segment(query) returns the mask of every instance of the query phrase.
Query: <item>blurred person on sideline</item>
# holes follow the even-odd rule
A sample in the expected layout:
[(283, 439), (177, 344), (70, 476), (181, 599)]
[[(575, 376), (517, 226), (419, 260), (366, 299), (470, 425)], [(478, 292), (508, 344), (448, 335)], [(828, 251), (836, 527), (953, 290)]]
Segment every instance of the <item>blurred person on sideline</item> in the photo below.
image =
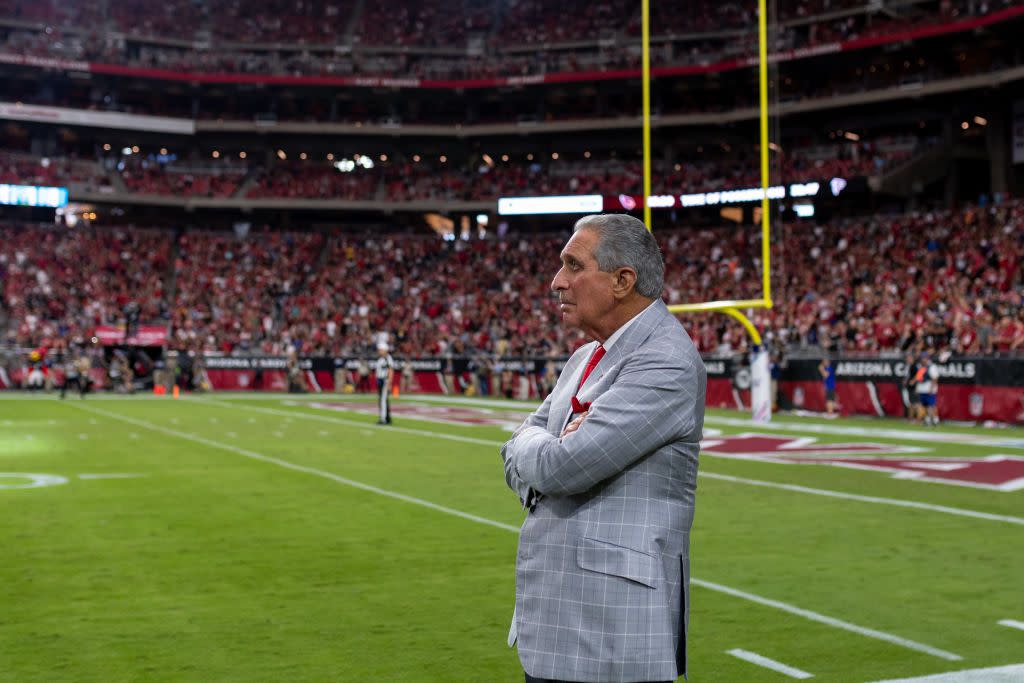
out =
[(937, 396), (939, 381), (939, 372), (937, 368), (932, 362), (930, 352), (924, 352), (921, 357), (916, 376), (916, 388), (923, 411), (924, 426), (938, 426), (939, 422), (937, 411)]
[(626, 215), (592, 215), (580, 219), (560, 255), (561, 265), (550, 286), (558, 294), (562, 321), (594, 339), (571, 355), (551, 394), (501, 448), (506, 482), (529, 511), (522, 526), (516, 565), (516, 602), (508, 643), (516, 645), (527, 683), (554, 681), (670, 681), (686, 673), (686, 633), (689, 610), (689, 537), (693, 519), (699, 446), (704, 418), (706, 369), (687, 333), (663, 302), (664, 265), (657, 242), (641, 221)]
[(911, 423), (915, 423), (919, 421), (923, 418), (923, 409), (920, 403), (920, 399), (916, 389), (918, 367), (918, 363), (913, 354), (908, 354), (906, 358), (906, 373), (903, 383), (905, 390), (908, 414), (908, 419)]
[(836, 403), (836, 375), (835, 366), (830, 356), (826, 355), (820, 363), (818, 369), (822, 379), (824, 389), (826, 408), (826, 417), (832, 418), (836, 417), (835, 407)]
[(388, 425), (392, 424), (390, 410), (390, 397), (392, 385), (394, 378), (394, 361), (389, 352), (389, 347), (387, 343), (379, 343), (377, 347), (378, 357), (374, 365), (375, 377), (378, 391), (379, 425)]

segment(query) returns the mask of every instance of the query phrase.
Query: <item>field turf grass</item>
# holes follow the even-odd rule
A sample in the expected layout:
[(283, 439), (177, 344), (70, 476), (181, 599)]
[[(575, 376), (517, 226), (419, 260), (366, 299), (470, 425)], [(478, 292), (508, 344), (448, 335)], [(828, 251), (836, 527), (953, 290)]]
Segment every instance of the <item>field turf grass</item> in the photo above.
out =
[[(0, 681), (522, 681), (517, 655), (504, 645), (515, 593), (513, 567), (522, 509), (503, 481), (498, 448), (508, 434), (506, 427), (446, 424), (396, 414), (394, 427), (378, 427), (372, 414), (315, 407), (310, 402), (369, 398), (220, 394), (182, 399), (26, 396), (4, 394), (0, 407)], [(729, 651), (744, 650), (814, 675), (816, 680), (861, 683), (1024, 663), (1024, 631), (998, 622), (1024, 622), (1024, 490), (999, 491), (895, 478), (888, 473), (810, 464), (786, 464), (703, 455), (692, 546), (693, 589), (689, 644), (690, 681), (792, 681), (789, 675), (740, 659)], [(772, 434), (848, 443), (867, 441), (924, 448), (928, 457), (1024, 456), (1024, 429), (915, 428), (897, 420), (778, 418)], [(709, 410), (707, 427), (725, 435), (760, 431), (737, 413)], [(451, 402), (459, 406), (526, 413), (530, 404)], [(397, 407), (441, 407), (443, 402), (403, 396)], [(956, 443), (963, 436), (1004, 440), (1002, 444)], [(880, 430), (906, 430), (898, 439), (879, 436)], [(987, 681), (983, 674), (964, 675), (964, 681)], [(933, 507), (900, 507), (901, 500)]]

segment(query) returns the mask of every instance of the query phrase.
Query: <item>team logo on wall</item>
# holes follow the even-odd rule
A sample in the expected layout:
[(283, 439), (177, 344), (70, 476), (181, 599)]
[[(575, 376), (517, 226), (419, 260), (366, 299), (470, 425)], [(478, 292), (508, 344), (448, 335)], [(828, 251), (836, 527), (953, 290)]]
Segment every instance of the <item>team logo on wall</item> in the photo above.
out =
[(814, 464), (886, 472), (895, 478), (972, 487), (1005, 492), (1024, 490), (1024, 457), (1001, 454), (995, 454), (980, 458), (953, 458), (923, 457), (895, 458), (882, 456), (925, 452), (923, 448), (866, 442), (862, 443), (819, 443), (812, 437), (790, 437), (768, 434), (747, 433), (734, 436), (715, 436), (702, 442), (702, 452), (721, 457), (756, 460), (784, 464)]
[(984, 397), (982, 394), (974, 392), (969, 395), (969, 412), (971, 416), (976, 418), (981, 416), (984, 411)]

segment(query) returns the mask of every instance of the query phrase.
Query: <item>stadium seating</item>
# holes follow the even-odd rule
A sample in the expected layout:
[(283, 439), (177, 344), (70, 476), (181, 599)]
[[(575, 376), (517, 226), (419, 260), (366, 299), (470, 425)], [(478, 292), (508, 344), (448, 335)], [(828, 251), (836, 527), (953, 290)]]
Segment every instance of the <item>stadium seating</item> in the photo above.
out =
[[(564, 236), (551, 235), (445, 242), (434, 236), (397, 235), (381, 237), (259, 231), (242, 240), (222, 233), (184, 232), (177, 240), (177, 259), (169, 263), (173, 238), (169, 232), (115, 229), (58, 229), (8, 226), (0, 230), (0, 319), (8, 319), (4, 339), (33, 346), (72, 332), (87, 333), (92, 325), (119, 321), (125, 303), (139, 301), (144, 321), (170, 321), (173, 344), (186, 348), (229, 353), (283, 353), (293, 347), (308, 355), (360, 352), (376, 331), (391, 330), (403, 355), (439, 355), (483, 352), (498, 355), (561, 355), (583, 340), (560, 325), (549, 285)], [(754, 314), (770, 343), (780, 348), (828, 348), (850, 352), (890, 351), (921, 346), (965, 352), (1024, 352), (1024, 201), (991, 208), (970, 207), (953, 212), (935, 211), (789, 225), (774, 249), (776, 307)], [(748, 227), (659, 231), (667, 264), (666, 299), (673, 303), (759, 296), (758, 234)], [(723, 316), (689, 316), (684, 319), (701, 351), (736, 352), (747, 347), (746, 332)]]
[[(538, 0), (507, 0), (496, 6), (465, 0), (457, 4), (406, 0), (385, 5), (366, 2), (361, 13), (354, 17), (355, 0), (307, 0), (299, 4), (284, 0), (263, 3), (256, 13), (237, 2), (205, 3), (180, 0), (158, 3), (147, 0), (84, 6), (56, 1), (2, 0), (0, 16), (37, 23), (45, 30), (10, 30), (0, 50), (13, 53), (192, 72), (258, 73), (280, 75), (374, 75), (392, 78), (476, 78), (638, 67), (639, 13), (633, 4), (615, 0), (594, 3), (572, 0), (557, 14), (546, 13)], [(1012, 5), (1014, 0), (995, 0), (983, 3), (960, 0), (942, 3), (941, 11), (912, 12), (894, 17), (883, 9), (848, 0), (798, 0), (781, 4), (773, 39), (775, 49), (803, 48), (839, 40), (884, 35), (914, 27), (992, 13)], [(653, 66), (676, 66), (728, 59), (756, 52), (754, 4), (703, 0), (680, 11), (677, 4), (663, 0), (652, 3), (653, 34), (664, 39), (650, 52)], [(110, 27), (133, 37), (160, 39), (158, 43), (129, 44), (99, 39), (99, 31), (82, 31), (81, 26)], [(355, 50), (265, 50), (266, 45), (330, 47), (341, 44), (348, 48), (401, 47), (411, 50), (400, 54)], [(517, 51), (513, 48), (569, 43), (574, 47), (557, 51)], [(214, 49), (192, 47), (198, 31)], [(480, 47), (470, 57), (464, 51), (471, 36)], [(450, 54), (437, 54), (438, 47), (457, 50)], [(174, 46), (167, 39), (186, 41)]]
[(96, 325), (122, 323), (124, 307), (133, 301), (140, 305), (140, 320), (157, 322), (167, 319), (167, 281), (173, 237), (169, 232), (127, 228), (101, 230), (9, 225), (0, 227), (0, 318), (7, 323), (0, 336), (4, 343), (33, 346), (75, 336), (87, 338)]
[[(401, 202), (426, 199), (491, 200), (503, 196), (547, 194), (642, 194), (642, 170), (639, 161), (610, 159), (542, 160), (492, 158), (490, 166), (478, 158), (475, 163), (443, 163), (437, 158), (379, 160), (371, 170), (360, 166), (345, 174), (331, 162), (324, 159), (280, 160), (273, 158), (267, 165), (249, 166), (245, 160), (161, 161), (156, 154), (126, 154), (114, 149), (100, 159), (42, 158), (22, 153), (0, 153), (0, 181), (45, 185), (87, 183), (115, 191), (104, 168), (116, 169), (126, 192), (183, 197), (229, 198), (243, 191), (247, 198), (323, 199)], [(780, 183), (878, 174), (909, 158), (923, 142), (910, 135), (803, 145), (773, 157), (773, 173)], [(754, 186), (760, 181), (757, 160), (735, 155), (720, 157), (718, 150), (682, 153), (677, 163), (660, 162), (655, 165), (654, 194), (698, 192)]]

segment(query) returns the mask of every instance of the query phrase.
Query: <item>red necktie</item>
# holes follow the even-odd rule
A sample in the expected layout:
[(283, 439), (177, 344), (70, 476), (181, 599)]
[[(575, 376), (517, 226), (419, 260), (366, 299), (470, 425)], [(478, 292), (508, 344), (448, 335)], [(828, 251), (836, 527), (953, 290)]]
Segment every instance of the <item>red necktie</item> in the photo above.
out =
[[(605, 354), (605, 348), (600, 344), (591, 357), (584, 371), (577, 389), (577, 394), (598, 363)], [(574, 394), (571, 401), (573, 413), (580, 413), (589, 410), (591, 402), (581, 403)]]

